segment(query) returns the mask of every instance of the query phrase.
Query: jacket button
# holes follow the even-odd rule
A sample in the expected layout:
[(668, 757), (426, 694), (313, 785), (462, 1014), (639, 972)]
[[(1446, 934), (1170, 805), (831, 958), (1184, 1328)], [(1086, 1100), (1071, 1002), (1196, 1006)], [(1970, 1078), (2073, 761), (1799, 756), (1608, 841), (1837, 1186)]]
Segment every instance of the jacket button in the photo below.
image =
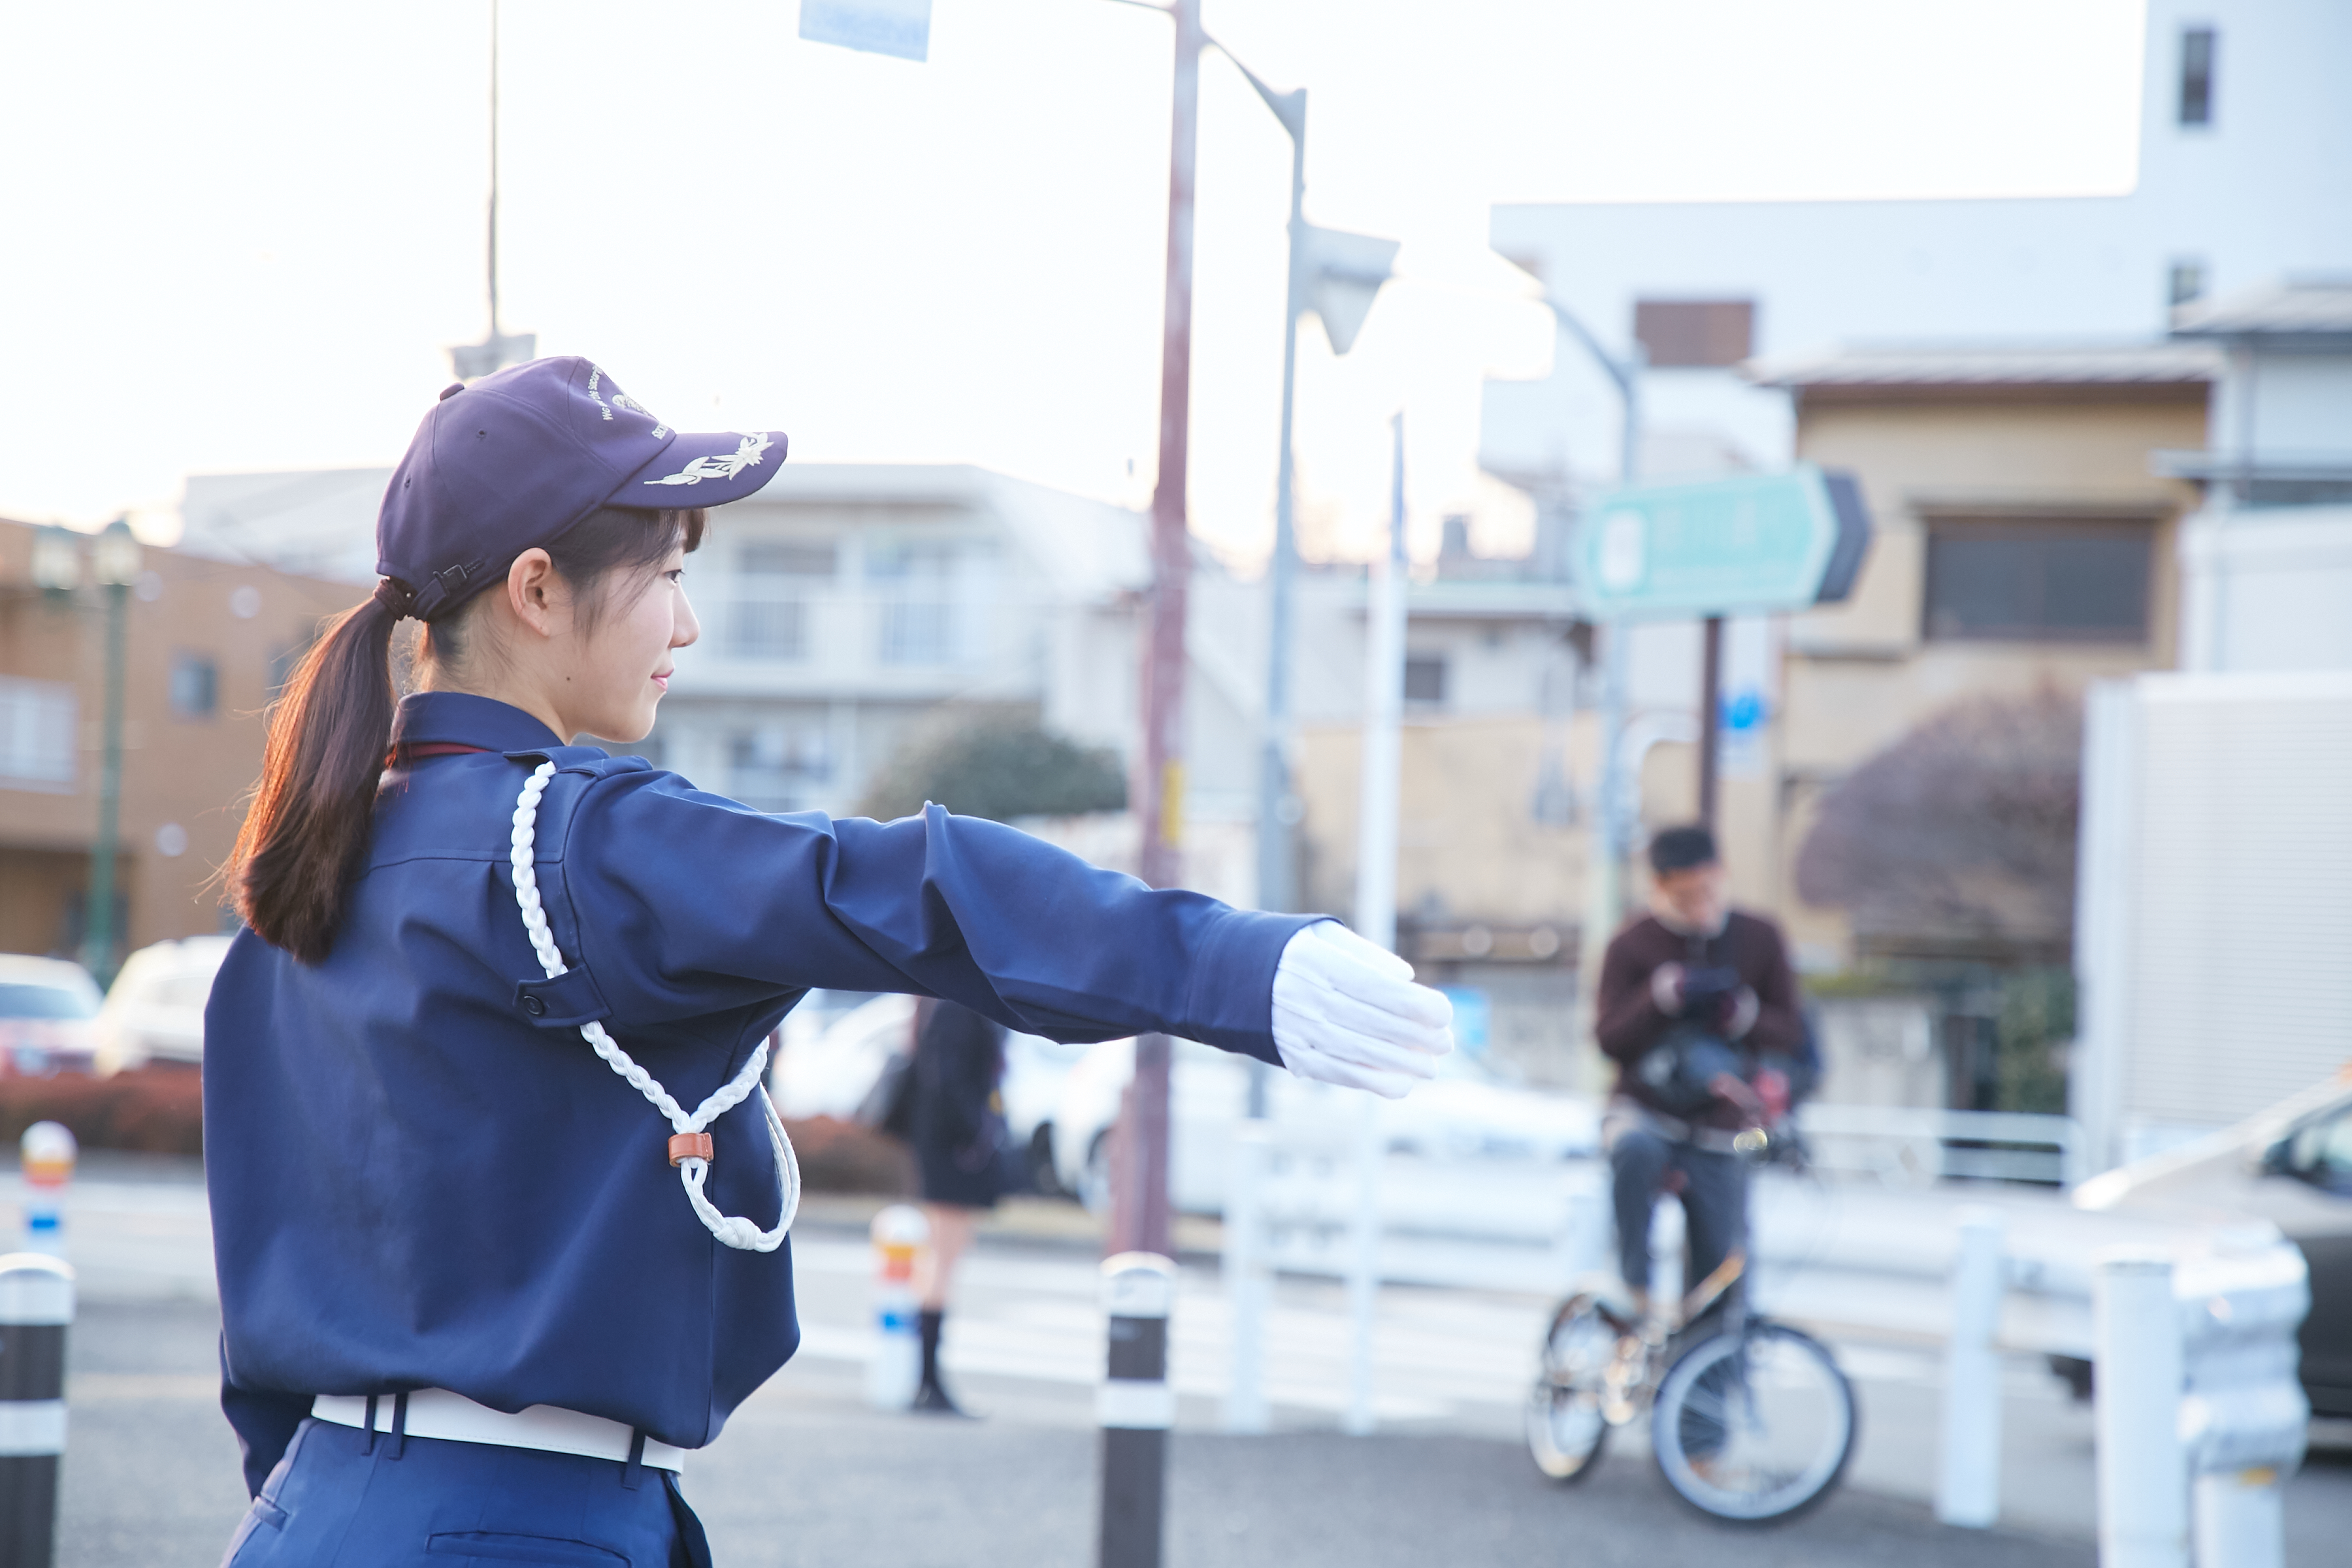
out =
[(539, 995), (526, 994), (522, 1001), (523, 1009), (533, 1017), (543, 1016), (546, 1011), (546, 1004)]

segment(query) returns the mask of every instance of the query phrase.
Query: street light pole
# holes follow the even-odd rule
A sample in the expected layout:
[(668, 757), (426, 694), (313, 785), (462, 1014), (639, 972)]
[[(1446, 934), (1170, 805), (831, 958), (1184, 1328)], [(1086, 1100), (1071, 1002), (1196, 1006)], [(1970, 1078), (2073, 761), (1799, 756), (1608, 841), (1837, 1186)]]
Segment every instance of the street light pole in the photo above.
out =
[(104, 635), (105, 641), (103, 736), (97, 832), (93, 846), (82, 963), (102, 986), (110, 984), (114, 973), (116, 866), (120, 828), (127, 650), (127, 597), (140, 566), (139, 548), (126, 520), (118, 518), (102, 531), (93, 551), (94, 574), (105, 600)]
[(1291, 837), (1295, 810), (1287, 764), (1291, 716), (1290, 658), (1297, 567), (1294, 422), (1297, 343), (1307, 289), (1308, 232), (1303, 212), (1307, 100), (1305, 89), (1276, 95), (1245, 67), (1240, 68), (1292, 137), (1293, 153), (1275, 540), (1269, 567), (1269, 652), (1258, 811), (1258, 900), (1261, 910), (1286, 910), (1297, 903)]
[[(1297, 575), (1295, 427), (1296, 379), (1299, 326), (1311, 303), (1322, 319), (1335, 356), (1349, 353), (1373, 300), (1391, 275), (1396, 242), (1316, 227), (1306, 220), (1303, 210), (1307, 98), (1305, 89), (1277, 93), (1228, 49), (1223, 49), (1294, 142), (1275, 542), (1269, 563), (1268, 668), (1257, 807), (1259, 906), (1271, 911), (1293, 909), (1297, 901), (1291, 834), (1300, 812), (1288, 771), (1292, 713), (1291, 670)], [(1261, 1113), (1261, 1075), (1253, 1074), (1252, 1115)]]
[[(1623, 622), (1608, 625), (1601, 649), (1603, 688), (1600, 767), (1589, 860), (1586, 869), (1587, 905), (1580, 950), (1580, 996), (1588, 1014), (1596, 995), (1601, 959), (1621, 915), (1622, 900), (1621, 861), (1626, 826), (1629, 783), (1622, 778), (1622, 740), (1626, 722), (1628, 667)], [(1619, 478), (1622, 484), (1633, 483), (1640, 471), (1641, 416), (1640, 377), (1645, 355), (1637, 341), (1622, 361), (1609, 352), (1565, 303), (1548, 293), (1544, 300), (1559, 325), (1570, 332), (1612, 381), (1622, 404)]]
[[(1180, 881), (1184, 778), (1182, 733), (1186, 602), (1191, 561), (1187, 500), (1195, 163), (1197, 147), (1199, 62), (1202, 43), (1199, 0), (1174, 0), (1175, 41), (1158, 473), (1153, 496), (1151, 534), (1153, 574), (1143, 671), (1143, 748), (1137, 804), (1142, 838), (1139, 869), (1147, 884), (1165, 888)], [(1170, 1039), (1152, 1033), (1137, 1039), (1135, 1073), (1127, 1092), (1115, 1146), (1121, 1177), (1115, 1183), (1110, 1251), (1172, 1255), (1172, 1226), (1168, 1189)]]

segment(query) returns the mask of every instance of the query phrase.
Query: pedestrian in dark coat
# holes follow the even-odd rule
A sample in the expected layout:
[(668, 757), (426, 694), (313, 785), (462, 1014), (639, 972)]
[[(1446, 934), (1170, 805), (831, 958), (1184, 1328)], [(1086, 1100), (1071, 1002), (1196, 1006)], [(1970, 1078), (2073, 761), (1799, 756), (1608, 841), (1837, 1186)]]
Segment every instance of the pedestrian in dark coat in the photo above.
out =
[(964, 1415), (944, 1387), (938, 1364), (940, 1338), (956, 1267), (972, 1239), (982, 1212), (993, 1208), (1009, 1185), (1005, 1121), (1000, 1087), (1004, 1067), (1004, 1029), (980, 1015), (952, 1002), (919, 1004), (911, 1089), (911, 1134), (931, 1238), (931, 1251), (921, 1293), (919, 1325), (923, 1377), (913, 1410), (945, 1415)]

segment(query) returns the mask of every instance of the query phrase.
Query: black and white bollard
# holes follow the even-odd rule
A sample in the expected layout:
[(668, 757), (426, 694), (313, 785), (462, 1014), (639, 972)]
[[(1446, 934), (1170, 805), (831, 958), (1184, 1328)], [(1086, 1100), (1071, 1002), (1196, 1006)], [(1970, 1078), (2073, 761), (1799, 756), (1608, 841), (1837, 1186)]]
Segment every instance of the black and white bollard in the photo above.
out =
[(74, 1310), (74, 1270), (58, 1258), (21, 1251), (0, 1257), (0, 1568), (49, 1568), (53, 1561), (58, 1468), (65, 1446), (67, 1418), (63, 1390), (66, 1337)]
[(1099, 1552), (1099, 1568), (1159, 1568), (1162, 1556), (1167, 1435), (1173, 1423), (1176, 1401), (1167, 1380), (1168, 1322), (1174, 1293), (1175, 1266), (1167, 1257), (1131, 1251), (1115, 1256), (1102, 1263), (1103, 1301), (1108, 1321), (1108, 1375), (1098, 1390), (1097, 1415), (1103, 1436)]
[(78, 1142), (69, 1129), (53, 1121), (42, 1121), (28, 1126), (20, 1142), (21, 1171), (25, 1184), (25, 1250), (63, 1257), (66, 1251), (62, 1217), (63, 1202), (78, 1160)]

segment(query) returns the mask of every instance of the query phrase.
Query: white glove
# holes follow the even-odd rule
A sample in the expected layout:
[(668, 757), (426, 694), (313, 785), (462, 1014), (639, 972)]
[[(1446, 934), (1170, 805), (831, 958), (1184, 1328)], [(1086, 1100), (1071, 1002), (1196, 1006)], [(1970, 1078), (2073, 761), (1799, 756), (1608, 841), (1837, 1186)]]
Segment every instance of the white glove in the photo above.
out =
[(1410, 964), (1336, 922), (1325, 921), (1300, 930), (1283, 951), (1271, 992), (1274, 1042), (1286, 1067), (1297, 1077), (1371, 1090), (1390, 1099), (1402, 1098), (1417, 1081), (1435, 1077), (1438, 1060), (1452, 1050), (1451, 1005), (1442, 994), (1413, 983)]

